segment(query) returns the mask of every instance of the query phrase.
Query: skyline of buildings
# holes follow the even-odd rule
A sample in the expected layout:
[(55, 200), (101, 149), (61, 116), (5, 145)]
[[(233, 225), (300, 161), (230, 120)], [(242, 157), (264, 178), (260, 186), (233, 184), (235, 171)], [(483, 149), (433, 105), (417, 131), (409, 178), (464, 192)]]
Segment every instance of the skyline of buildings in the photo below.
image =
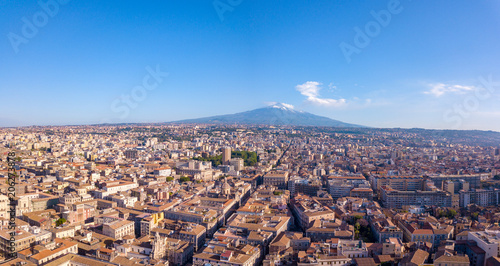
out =
[[(383, 265), (431, 264), (435, 265), (490, 266), (500, 261), (494, 240), (486, 240), (484, 236), (500, 231), (500, 157), (495, 146), (462, 143), (460, 138), (428, 138), (424, 130), (419, 134), (409, 131), (346, 131), (321, 128), (199, 124), (195, 125), (92, 126), (0, 128), (0, 182), (0, 210), (0, 251), (7, 265), (18, 262), (27, 265), (191, 265), (220, 264), (243, 265)], [(16, 183), (9, 182), (9, 172), (6, 155), (15, 152)], [(16, 260), (8, 260), (11, 243), (15, 246)]]

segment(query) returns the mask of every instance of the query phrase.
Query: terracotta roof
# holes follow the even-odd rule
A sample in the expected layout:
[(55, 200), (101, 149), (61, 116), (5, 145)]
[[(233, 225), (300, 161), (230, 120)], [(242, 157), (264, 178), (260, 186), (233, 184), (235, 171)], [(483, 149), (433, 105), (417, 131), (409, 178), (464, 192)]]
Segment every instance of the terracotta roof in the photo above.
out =
[(375, 266), (376, 264), (373, 258), (355, 258), (355, 261), (358, 266)]
[(453, 256), (443, 255), (434, 260), (434, 262), (441, 262), (441, 263), (445, 262), (456, 263), (468, 263), (470, 262), (468, 256), (466, 255), (462, 256), (456, 255)]
[(417, 265), (422, 265), (427, 259), (429, 255), (429, 253), (420, 249), (417, 249), (417, 250), (411, 253), (403, 258), (402, 262), (409, 263), (413, 263)]

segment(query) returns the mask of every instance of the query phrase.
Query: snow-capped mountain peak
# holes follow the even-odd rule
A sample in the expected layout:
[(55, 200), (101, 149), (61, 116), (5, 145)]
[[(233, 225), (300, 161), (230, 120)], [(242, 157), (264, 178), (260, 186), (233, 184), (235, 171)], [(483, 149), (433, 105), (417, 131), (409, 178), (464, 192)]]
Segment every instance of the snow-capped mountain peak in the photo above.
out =
[(293, 105), (284, 103), (275, 103), (270, 106), (272, 108), (280, 109), (286, 111), (290, 111), (294, 112), (297, 110), (295, 110)]

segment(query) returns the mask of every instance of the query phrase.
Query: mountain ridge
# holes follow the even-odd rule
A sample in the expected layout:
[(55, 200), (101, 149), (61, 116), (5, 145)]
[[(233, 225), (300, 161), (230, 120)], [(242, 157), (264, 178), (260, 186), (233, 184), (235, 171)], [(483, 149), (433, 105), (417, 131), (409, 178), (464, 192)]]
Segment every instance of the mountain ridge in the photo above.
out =
[(178, 123), (187, 124), (191, 123), (208, 124), (228, 124), (271, 125), (308, 126), (350, 127), (354, 127), (359, 128), (364, 126), (348, 123), (322, 116), (315, 115), (307, 112), (295, 109), (292, 105), (281, 103), (277, 103), (272, 105), (247, 111), (231, 114), (220, 115), (198, 118), (181, 120), (170, 122), (173, 123)]

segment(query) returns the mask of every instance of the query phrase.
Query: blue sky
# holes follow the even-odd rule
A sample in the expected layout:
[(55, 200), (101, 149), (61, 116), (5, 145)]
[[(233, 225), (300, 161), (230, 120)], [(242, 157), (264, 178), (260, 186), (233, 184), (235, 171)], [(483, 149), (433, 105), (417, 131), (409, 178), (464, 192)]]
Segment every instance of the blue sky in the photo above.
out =
[[(406, 127), (500, 130), (500, 49), (500, 4), (496, 1), (349, 1), (274, 1), (246, 0), (120, 1), (120, 5), (113, 1), (40, 0), (42, 4), (35, 1), (0, 0), (0, 126), (85, 124), (104, 122), (160, 122), (239, 112), (261, 107), (271, 102), (284, 102), (302, 110), (347, 122), (376, 127)], [(151, 89), (144, 89), (144, 79)]]

